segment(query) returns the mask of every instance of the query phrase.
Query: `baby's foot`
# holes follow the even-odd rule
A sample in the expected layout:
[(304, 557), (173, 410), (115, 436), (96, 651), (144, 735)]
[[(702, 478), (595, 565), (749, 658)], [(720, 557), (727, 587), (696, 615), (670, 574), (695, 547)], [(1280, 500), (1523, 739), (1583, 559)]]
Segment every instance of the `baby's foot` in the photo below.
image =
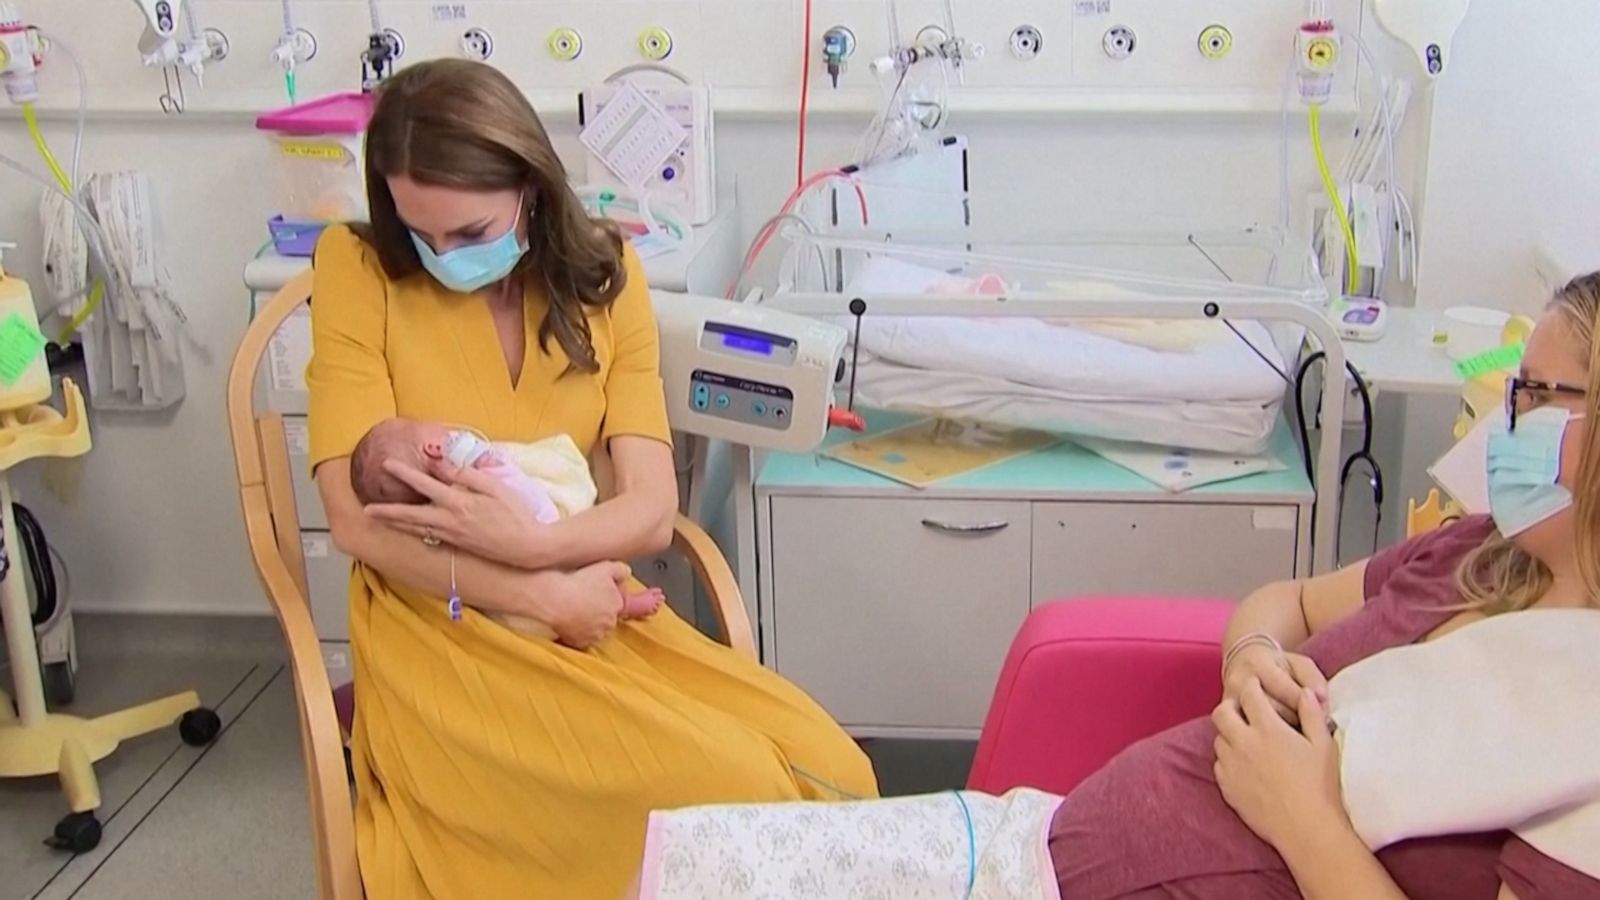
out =
[(644, 591), (626, 596), (620, 618), (627, 619), (636, 619), (649, 617), (657, 612), (665, 601), (664, 592), (658, 588), (650, 588)]

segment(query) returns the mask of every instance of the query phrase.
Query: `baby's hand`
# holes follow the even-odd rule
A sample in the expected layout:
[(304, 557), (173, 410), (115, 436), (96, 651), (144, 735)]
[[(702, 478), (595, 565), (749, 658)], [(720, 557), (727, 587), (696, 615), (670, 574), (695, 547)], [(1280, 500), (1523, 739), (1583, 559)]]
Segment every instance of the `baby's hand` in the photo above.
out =
[(650, 588), (642, 592), (626, 596), (620, 618), (627, 619), (637, 619), (649, 617), (658, 612), (665, 600), (664, 592), (658, 588)]

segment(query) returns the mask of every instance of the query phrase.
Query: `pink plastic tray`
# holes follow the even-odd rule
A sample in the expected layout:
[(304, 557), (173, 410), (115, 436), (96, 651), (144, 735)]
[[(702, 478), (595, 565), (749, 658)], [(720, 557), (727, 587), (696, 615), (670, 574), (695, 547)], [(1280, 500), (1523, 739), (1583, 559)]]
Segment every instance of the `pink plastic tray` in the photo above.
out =
[(331, 95), (301, 104), (262, 114), (255, 122), (258, 130), (297, 135), (326, 134), (356, 135), (364, 132), (371, 117), (375, 100), (372, 95), (356, 92), (348, 92)]

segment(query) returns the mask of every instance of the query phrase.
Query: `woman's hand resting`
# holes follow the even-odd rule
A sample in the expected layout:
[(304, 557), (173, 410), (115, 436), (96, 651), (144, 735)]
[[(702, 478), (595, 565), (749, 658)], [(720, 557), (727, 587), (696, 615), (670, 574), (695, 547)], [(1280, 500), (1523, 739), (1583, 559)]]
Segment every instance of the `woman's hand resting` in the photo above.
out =
[(375, 504), (366, 507), (367, 515), (391, 527), (423, 539), (431, 537), (443, 543), (487, 560), (524, 569), (541, 569), (549, 565), (538, 553), (543, 531), (551, 526), (539, 524), (528, 505), (499, 479), (478, 469), (459, 469), (444, 460), (433, 464), (431, 474), (394, 459), (385, 462), (386, 471), (408, 484), (429, 500), (427, 505)]
[(581, 650), (590, 648), (607, 638), (616, 628), (625, 603), (627, 580), (632, 576), (628, 565), (615, 562), (603, 562), (594, 564), (565, 575), (555, 582), (555, 589), (542, 596), (529, 599), (538, 611), (534, 616), (549, 625), (564, 645)]
[(1301, 690), (1296, 706), (1300, 730), (1286, 723), (1259, 682), (1251, 678), (1241, 691), (1239, 700), (1224, 699), (1211, 716), (1216, 727), (1214, 775), (1227, 803), (1257, 835), (1285, 854), (1296, 841), (1313, 840), (1331, 828), (1349, 827), (1340, 784), (1339, 753), (1322, 700), (1308, 690)]
[(1240, 649), (1232, 659), (1223, 675), (1225, 701), (1240, 702), (1246, 687), (1255, 682), (1264, 693), (1270, 705), (1287, 724), (1298, 725), (1300, 696), (1308, 690), (1321, 702), (1326, 702), (1328, 695), (1328, 681), (1313, 660), (1300, 654), (1281, 652), (1272, 647), (1257, 644)]

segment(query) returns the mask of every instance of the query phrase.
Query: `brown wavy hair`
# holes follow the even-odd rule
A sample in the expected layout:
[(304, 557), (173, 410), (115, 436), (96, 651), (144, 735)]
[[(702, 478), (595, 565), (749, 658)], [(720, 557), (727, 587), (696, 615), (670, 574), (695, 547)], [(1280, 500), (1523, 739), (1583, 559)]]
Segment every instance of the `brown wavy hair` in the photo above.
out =
[[(1550, 308), (1560, 314), (1561, 320), (1577, 339), (1588, 362), (1585, 444), (1575, 480), (1575, 524), (1579, 570), (1592, 601), (1600, 601), (1600, 410), (1600, 336), (1600, 272), (1577, 277), (1556, 293)], [(1534, 605), (1551, 586), (1553, 575), (1544, 564), (1496, 532), (1464, 559), (1457, 576), (1458, 587), (1469, 608), (1491, 615), (1524, 610)]]
[(399, 71), (381, 86), (365, 142), (366, 181), (371, 223), (357, 232), (374, 248), (388, 277), (398, 280), (423, 270), (406, 225), (400, 220), (386, 179), (400, 174), (426, 185), (476, 191), (518, 190), (523, 194), (523, 215), (530, 215), (527, 252), (512, 273), (525, 286), (544, 290), (550, 307), (537, 335), (544, 353), (553, 339), (577, 370), (592, 372), (598, 369), (587, 313), (610, 306), (625, 286), (621, 233), (614, 224), (591, 218), (568, 184), (567, 175), (535, 110), (517, 87), (496, 68), (469, 60), (445, 59), (421, 63)]

